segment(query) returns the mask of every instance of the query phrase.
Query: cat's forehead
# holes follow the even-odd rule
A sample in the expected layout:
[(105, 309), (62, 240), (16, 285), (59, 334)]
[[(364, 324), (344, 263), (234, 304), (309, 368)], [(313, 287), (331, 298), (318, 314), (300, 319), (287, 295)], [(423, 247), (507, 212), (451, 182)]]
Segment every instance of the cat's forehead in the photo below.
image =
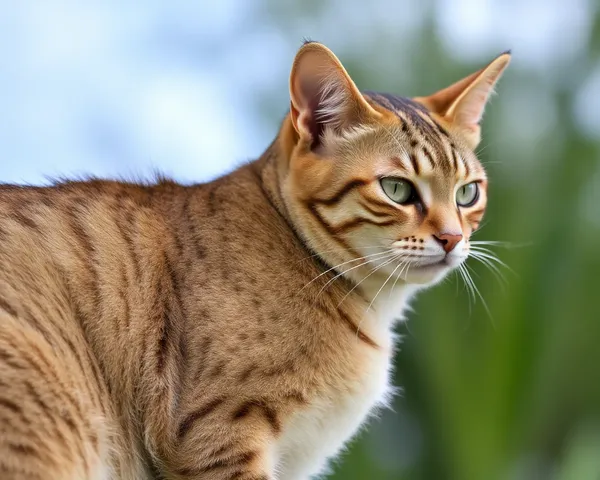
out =
[(485, 176), (484, 169), (473, 152), (462, 143), (461, 139), (449, 131), (432, 116), (425, 106), (411, 99), (386, 93), (366, 91), (364, 95), (367, 100), (395, 114), (398, 119), (398, 123), (394, 125), (382, 125), (380, 129), (376, 128), (371, 139), (377, 142), (378, 151), (384, 150), (401, 158), (417, 176), (429, 173), (463, 177), (464, 178), (474, 175)]
[(439, 133), (447, 135), (447, 132), (435, 120), (429, 113), (425, 106), (409, 98), (381, 92), (365, 91), (363, 93), (366, 98), (376, 104), (396, 114), (401, 120), (410, 122), (415, 126), (424, 130), (424, 133), (432, 134)]

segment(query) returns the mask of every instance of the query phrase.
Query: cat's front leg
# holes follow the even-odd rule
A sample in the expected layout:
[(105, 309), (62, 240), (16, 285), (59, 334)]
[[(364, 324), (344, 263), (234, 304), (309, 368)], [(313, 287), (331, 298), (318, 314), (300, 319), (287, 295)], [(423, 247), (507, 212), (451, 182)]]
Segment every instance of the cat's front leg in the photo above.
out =
[(168, 479), (187, 480), (277, 480), (267, 452), (256, 449), (233, 448), (227, 452), (227, 446), (216, 447), (215, 449), (205, 450), (205, 454), (190, 461), (183, 461), (177, 466), (173, 464), (167, 470), (166, 474)]
[(265, 413), (267, 406), (259, 402), (233, 402), (221, 397), (204, 399), (176, 420), (177, 426), (167, 440), (162, 441), (158, 447), (162, 473), (169, 479), (186, 480), (276, 480), (274, 446), (276, 434), (271, 423), (274, 412), (269, 411), (269, 418)]

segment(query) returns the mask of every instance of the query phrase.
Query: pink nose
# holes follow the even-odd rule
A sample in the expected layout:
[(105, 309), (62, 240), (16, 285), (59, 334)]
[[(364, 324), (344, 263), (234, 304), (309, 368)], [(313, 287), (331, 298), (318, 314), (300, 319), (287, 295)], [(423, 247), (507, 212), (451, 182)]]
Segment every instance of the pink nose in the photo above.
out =
[(460, 242), (462, 238), (462, 234), (449, 234), (446, 233), (434, 235), (434, 238), (439, 242), (446, 253), (448, 253), (454, 249), (456, 245)]

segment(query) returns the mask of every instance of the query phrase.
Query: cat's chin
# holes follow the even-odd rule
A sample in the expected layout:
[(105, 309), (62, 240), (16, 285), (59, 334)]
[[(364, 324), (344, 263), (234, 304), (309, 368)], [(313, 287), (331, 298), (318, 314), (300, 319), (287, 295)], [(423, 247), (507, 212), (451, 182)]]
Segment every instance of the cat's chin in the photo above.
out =
[(414, 266), (408, 269), (408, 271), (405, 276), (405, 283), (424, 286), (429, 286), (437, 284), (447, 276), (454, 268), (446, 263), (440, 263), (418, 266)]

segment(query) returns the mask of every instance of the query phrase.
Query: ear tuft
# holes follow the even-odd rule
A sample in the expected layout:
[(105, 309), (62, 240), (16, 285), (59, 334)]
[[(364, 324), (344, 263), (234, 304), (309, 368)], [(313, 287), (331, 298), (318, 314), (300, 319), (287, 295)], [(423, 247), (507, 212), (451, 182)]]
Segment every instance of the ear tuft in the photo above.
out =
[(349, 128), (366, 121), (371, 116), (377, 116), (377, 112), (368, 104), (339, 61), (331, 51), (318, 42), (310, 42), (303, 45), (296, 56), (290, 77), (291, 116), (293, 124), (301, 139), (309, 143), (314, 151), (319, 147), (327, 129), (339, 134)]

